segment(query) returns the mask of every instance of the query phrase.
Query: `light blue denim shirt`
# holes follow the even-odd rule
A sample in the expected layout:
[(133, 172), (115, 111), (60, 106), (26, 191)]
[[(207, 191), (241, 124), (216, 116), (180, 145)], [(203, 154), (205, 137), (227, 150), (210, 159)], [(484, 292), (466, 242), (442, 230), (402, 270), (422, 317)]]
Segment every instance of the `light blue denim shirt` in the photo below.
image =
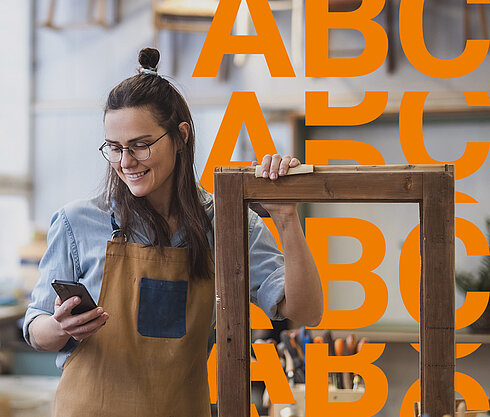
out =
[[(111, 239), (112, 228), (110, 218), (112, 211), (100, 196), (92, 199), (76, 201), (68, 204), (54, 214), (47, 237), (48, 247), (39, 267), (40, 278), (32, 293), (32, 301), (29, 305), (25, 317), (23, 330), (25, 339), (29, 343), (28, 327), (34, 318), (43, 314), (53, 314), (56, 295), (50, 284), (53, 279), (72, 281), (78, 281), (84, 284), (94, 299), (98, 300), (101, 287), (105, 260), (106, 242)], [(284, 319), (277, 311), (277, 305), (284, 297), (284, 261), (282, 253), (278, 250), (274, 239), (262, 220), (255, 212), (249, 210), (249, 253), (250, 275), (250, 297), (252, 302), (258, 306), (272, 319)], [(79, 344), (71, 338), (57, 356), (56, 364), (61, 370), (67, 358)], [(212, 195), (202, 190), (201, 197), (205, 209), (214, 228), (214, 207)], [(171, 247), (184, 247), (181, 229), (171, 239)], [(142, 233), (136, 232), (131, 242), (149, 244), (148, 238)], [(210, 230), (207, 237), (214, 254), (214, 243), (213, 234)], [(215, 322), (215, 313), (214, 311), (211, 333)]]

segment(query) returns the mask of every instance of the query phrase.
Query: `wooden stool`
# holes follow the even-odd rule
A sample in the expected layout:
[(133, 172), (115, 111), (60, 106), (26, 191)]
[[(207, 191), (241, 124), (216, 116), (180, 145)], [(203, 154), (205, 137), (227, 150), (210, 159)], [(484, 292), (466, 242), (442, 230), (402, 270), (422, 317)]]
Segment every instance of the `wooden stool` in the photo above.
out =
[[(152, 0), (154, 31), (153, 46), (158, 49), (160, 30), (166, 30), (172, 32), (208, 32), (218, 4), (218, 0)], [(173, 55), (173, 67), (172, 71), (175, 75), (177, 71), (177, 61), (178, 51), (176, 39), (174, 35), (172, 39)]]
[[(58, 30), (67, 29), (76, 29), (95, 25), (99, 25), (105, 27), (110, 27), (111, 25), (107, 20), (107, 0), (88, 0), (87, 17), (86, 21), (68, 23), (61, 26), (54, 22), (55, 13), (57, 6), (57, 0), (50, 0), (47, 20), (40, 26)], [(114, 23), (118, 23), (119, 19), (119, 0), (115, 0), (114, 10), (115, 14)]]

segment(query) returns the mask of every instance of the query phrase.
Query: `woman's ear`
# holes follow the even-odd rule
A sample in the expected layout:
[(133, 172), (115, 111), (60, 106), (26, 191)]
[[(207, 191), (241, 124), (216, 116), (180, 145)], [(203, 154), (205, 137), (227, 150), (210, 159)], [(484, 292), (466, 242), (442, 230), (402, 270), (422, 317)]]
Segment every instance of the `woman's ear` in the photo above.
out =
[(178, 127), (180, 132), (181, 136), (185, 143), (187, 143), (189, 135), (190, 129), (190, 124), (184, 121), (180, 123)]

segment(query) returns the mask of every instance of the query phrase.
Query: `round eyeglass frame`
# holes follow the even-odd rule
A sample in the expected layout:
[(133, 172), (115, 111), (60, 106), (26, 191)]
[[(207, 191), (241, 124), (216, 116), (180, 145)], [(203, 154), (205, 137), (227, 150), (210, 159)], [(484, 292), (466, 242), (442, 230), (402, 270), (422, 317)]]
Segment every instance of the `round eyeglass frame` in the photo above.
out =
[(120, 146), (114, 145), (119, 148), (120, 152), (118, 161), (112, 161), (109, 159), (103, 149), (111, 145), (106, 142), (102, 144), (99, 148), (99, 150), (104, 158), (111, 163), (119, 163), (122, 159), (124, 149), (127, 149), (130, 155), (135, 159), (139, 161), (143, 161), (149, 159), (151, 155), (151, 146), (167, 135), (169, 131), (163, 134), (154, 141), (150, 143), (145, 143), (148, 150), (148, 155), (146, 158), (140, 159), (135, 156), (131, 146)]

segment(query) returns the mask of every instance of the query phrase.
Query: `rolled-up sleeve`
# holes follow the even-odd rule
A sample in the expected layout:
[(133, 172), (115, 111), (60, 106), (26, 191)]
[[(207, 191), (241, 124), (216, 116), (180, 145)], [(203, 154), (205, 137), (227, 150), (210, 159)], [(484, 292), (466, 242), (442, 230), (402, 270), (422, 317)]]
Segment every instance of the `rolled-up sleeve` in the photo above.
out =
[(69, 225), (63, 210), (59, 210), (52, 218), (47, 238), (47, 250), (42, 259), (39, 266), (39, 271), (40, 277), (32, 292), (31, 302), (28, 306), (23, 326), (23, 332), (25, 340), (30, 344), (28, 329), (29, 325), (37, 316), (45, 314), (50, 315), (54, 313), (54, 303), (57, 295), (51, 286), (52, 279), (73, 281), (75, 268), (71, 251), (71, 245), (73, 242), (73, 237), (70, 233)]
[(254, 212), (249, 209), (249, 254), (250, 276), (250, 296), (253, 303), (257, 305), (267, 314), (269, 318), (276, 320), (281, 320), (285, 318), (277, 310), (277, 305), (284, 297), (284, 260), (282, 252), (278, 249), (274, 238), (262, 219)]

